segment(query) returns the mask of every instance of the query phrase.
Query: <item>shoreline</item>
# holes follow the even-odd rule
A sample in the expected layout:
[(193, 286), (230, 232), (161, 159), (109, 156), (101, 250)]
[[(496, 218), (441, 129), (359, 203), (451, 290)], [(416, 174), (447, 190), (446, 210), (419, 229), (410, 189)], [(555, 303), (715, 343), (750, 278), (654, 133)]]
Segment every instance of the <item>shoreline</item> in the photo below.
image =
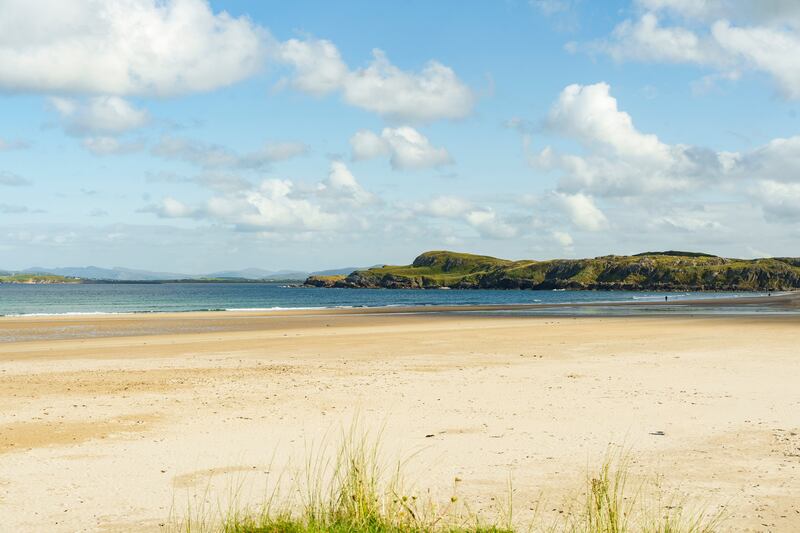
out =
[[(758, 313), (752, 308), (759, 307), (800, 313), (800, 291), (784, 292), (769, 295), (747, 296), (721, 296), (717, 297), (677, 299), (664, 301), (651, 299), (645, 300), (539, 303), (493, 304), (436, 304), (407, 306), (401, 305), (368, 306), (295, 307), (191, 309), (183, 311), (144, 310), (140, 311), (95, 311), (52, 313), (0, 314), (0, 320), (70, 317), (98, 317), (164, 315), (185, 316), (189, 314), (260, 315), (268, 314), (278, 316), (286, 314), (304, 314), (310, 312), (317, 314), (341, 313), (346, 314), (422, 314), (532, 311), (554, 309), (586, 309), (611, 308), (615, 309), (652, 307), (670, 310), (662, 314), (677, 315), (691, 314), (692, 309), (741, 308), (738, 314)], [(569, 314), (558, 313), (553, 316), (569, 316)], [(545, 311), (537, 316), (548, 316)]]

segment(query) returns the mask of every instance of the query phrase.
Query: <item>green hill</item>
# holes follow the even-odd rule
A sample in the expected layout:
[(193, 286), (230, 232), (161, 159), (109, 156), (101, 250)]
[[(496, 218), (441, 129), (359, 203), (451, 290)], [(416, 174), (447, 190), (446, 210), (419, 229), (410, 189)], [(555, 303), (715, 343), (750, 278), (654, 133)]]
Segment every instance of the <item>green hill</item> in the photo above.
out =
[(356, 271), (346, 276), (310, 276), (305, 285), (320, 287), (385, 288), (531, 289), (616, 290), (705, 290), (724, 291), (787, 290), (800, 288), (800, 258), (772, 258), (748, 260), (724, 258), (702, 253), (669, 251), (665, 252), (649, 252), (632, 256), (606, 256), (589, 259), (536, 261), (532, 260), (513, 261), (484, 256), (444, 251), (431, 251), (418, 256), (410, 266), (385, 266)]
[(81, 283), (82, 279), (56, 275), (42, 274), (16, 273), (16, 274), (5, 273), (4, 275), (0, 275), (0, 283), (13, 284), (54, 284), (77, 283)]

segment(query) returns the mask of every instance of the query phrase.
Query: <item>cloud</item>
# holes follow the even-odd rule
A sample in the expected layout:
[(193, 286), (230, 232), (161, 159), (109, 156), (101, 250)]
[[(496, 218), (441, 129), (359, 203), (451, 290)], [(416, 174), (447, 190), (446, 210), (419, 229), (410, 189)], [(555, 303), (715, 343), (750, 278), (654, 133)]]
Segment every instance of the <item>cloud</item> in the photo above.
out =
[[(680, 239), (702, 235), (704, 240), (697, 240), (705, 247), (716, 239), (735, 239), (737, 232), (749, 231), (759, 223), (749, 216), (746, 229), (742, 211), (748, 204), (760, 207), (755, 216), (770, 224), (793, 224), (800, 218), (800, 136), (777, 138), (750, 150), (741, 152), (715, 151), (697, 146), (665, 143), (656, 136), (637, 129), (631, 116), (620, 108), (606, 83), (585, 86), (571, 85), (562, 91), (547, 117), (543, 133), (555, 134), (578, 142), (582, 153), (561, 152), (550, 145), (533, 152), (529, 133), (522, 132), (529, 163), (540, 172), (557, 173), (558, 180), (551, 204), (562, 211), (578, 230), (596, 232), (611, 227), (612, 223), (598, 205), (599, 198), (605, 206), (614, 207), (614, 229), (620, 233), (625, 226), (635, 228), (647, 236), (681, 235)], [(548, 211), (548, 201), (534, 204), (551, 228), (557, 222)]]
[(154, 213), (163, 218), (187, 218), (196, 217), (201, 214), (200, 210), (191, 207), (178, 200), (171, 197), (165, 197), (159, 204), (144, 209), (144, 211), (149, 211)]
[(634, 126), (629, 114), (618, 109), (617, 102), (610, 94), (610, 86), (603, 82), (584, 86), (576, 84), (570, 85), (563, 89), (558, 100), (551, 110), (548, 119), (548, 125), (556, 131), (578, 139), (586, 145), (592, 147), (600, 145), (611, 148), (618, 154), (624, 156), (642, 156), (643, 158), (664, 159), (669, 156), (667, 146), (660, 142), (656, 135), (640, 133)]
[(392, 169), (399, 170), (416, 170), (436, 167), (452, 163), (452, 158), (445, 148), (434, 148), (430, 143), (429, 139), (413, 128), (408, 126), (394, 128), (384, 128), (380, 136), (368, 130), (362, 130), (356, 133), (350, 140), (354, 160), (360, 160), (389, 155)]
[(594, 200), (590, 197), (581, 193), (571, 194), (555, 193), (558, 200), (561, 206), (567, 214), (574, 225), (579, 228), (588, 231), (599, 231), (608, 227), (608, 220), (602, 211), (595, 205)]
[(376, 199), (372, 194), (364, 190), (350, 171), (345, 164), (340, 161), (332, 161), (329, 175), (327, 180), (318, 186), (318, 190), (322, 193), (326, 193), (342, 201), (351, 203), (355, 205), (364, 205), (372, 202)]
[(544, 15), (549, 16), (568, 11), (573, 8), (574, 1), (570, 0), (531, 0), (531, 4), (542, 12)]
[(0, 171), (0, 186), (26, 186), (31, 185), (31, 181), (24, 178), (13, 173), (5, 171)]
[(582, 0), (530, 0), (530, 4), (538, 10), (544, 16), (555, 20), (555, 29), (559, 31), (568, 31), (572, 32), (578, 29), (580, 25), (580, 21), (577, 8)]
[(349, 227), (357, 226), (360, 222), (355, 215), (354, 209), (366, 206), (376, 201), (374, 196), (363, 189), (343, 162), (333, 161), (327, 179), (311, 187), (297, 184), (291, 180), (269, 179), (263, 181), (258, 185), (243, 183), (241, 188), (230, 187), (211, 197), (201, 205), (192, 206), (171, 197), (166, 197), (159, 203), (145, 207), (142, 211), (153, 213), (162, 218), (188, 218), (209, 220), (231, 226), (241, 231), (271, 232), (275, 238), (278, 234), (321, 233), (337, 231)]
[(322, 206), (307, 199), (297, 198), (292, 195), (294, 184), (288, 180), (271, 179), (263, 181), (257, 189), (246, 192), (239, 197), (213, 198), (208, 202), (207, 212), (211, 216), (244, 229), (276, 230), (289, 229), (296, 231), (319, 231), (334, 230), (342, 224), (343, 215), (324, 211)]
[(7, 140), (0, 138), (0, 152), (14, 150), (22, 149), (26, 149), (30, 147), (30, 145), (28, 142), (20, 140)]
[(212, 171), (208, 171), (192, 178), (186, 178), (178, 181), (192, 182), (215, 191), (226, 192), (234, 192), (242, 190), (252, 186), (252, 183), (238, 175), (224, 172)]
[(706, 0), (702, 1), (690, 0), (636, 0), (637, 5), (646, 11), (663, 12), (678, 16), (688, 21), (703, 21), (707, 22), (722, 19), (734, 20), (740, 22), (763, 24), (781, 23), (796, 26), (800, 25), (800, 5), (794, 0)]
[[(461, 222), (476, 231), (481, 237), (495, 240), (511, 238), (517, 236), (518, 232), (517, 228), (505, 220), (491, 207), (476, 206), (470, 201), (459, 197), (447, 195), (440, 195), (423, 202), (417, 202), (411, 205), (406, 213), (407, 219), (417, 219), (421, 216), (445, 220), (449, 222)], [(427, 232), (432, 227), (426, 222), (424, 227)]]
[(19, 205), (15, 205), (0, 203), (0, 213), (5, 214), (20, 214), (29, 212), (29, 209), (27, 207)]
[(138, 109), (122, 98), (116, 97), (102, 96), (104, 97), (93, 97), (84, 102), (80, 102), (74, 99), (55, 97), (49, 100), (63, 120), (67, 132), (78, 135), (91, 134), (119, 134), (144, 126), (150, 120), (147, 111)]
[(256, 160), (260, 159), (269, 162), (273, 162), (282, 161), (305, 155), (309, 152), (309, 148), (306, 144), (299, 142), (268, 142), (263, 146), (261, 150), (255, 153)]
[(267, 143), (259, 150), (243, 154), (239, 154), (228, 148), (219, 145), (178, 137), (163, 137), (151, 150), (152, 154), (163, 158), (183, 161), (207, 169), (235, 168), (242, 169), (262, 169), (267, 168), (273, 163), (289, 159), (306, 154), (309, 150), (307, 145), (297, 142), (289, 142)]
[[(561, 172), (559, 190), (569, 193), (584, 192), (599, 196), (633, 197), (645, 194), (682, 192), (693, 189), (699, 183), (712, 183), (721, 179), (735, 162), (736, 155), (685, 145), (669, 145), (661, 141), (656, 135), (643, 133), (636, 128), (629, 114), (619, 109), (617, 101), (611, 94), (609, 84), (599, 83), (591, 85), (570, 85), (564, 89), (550, 111), (546, 124), (549, 131), (578, 141), (587, 151), (582, 155), (560, 153), (548, 145), (537, 153), (529, 154), (530, 165), (543, 170)], [(525, 137), (526, 149), (530, 150), (530, 139)]]
[(491, 209), (472, 210), (466, 214), (466, 222), (470, 225), (483, 237), (493, 239), (506, 239), (515, 237), (517, 234), (517, 229), (513, 226), (505, 222)]
[(168, 183), (173, 184), (178, 183), (195, 184), (215, 191), (224, 192), (237, 192), (248, 188), (252, 186), (251, 182), (238, 174), (222, 171), (205, 171), (198, 175), (190, 177), (171, 172), (162, 172), (149, 173), (146, 177), (147, 183)]
[(357, 161), (364, 160), (391, 155), (391, 149), (387, 141), (381, 136), (369, 130), (360, 130), (353, 135), (350, 139), (353, 160)]
[(718, 21), (712, 25), (712, 35), (715, 41), (733, 58), (747, 67), (762, 71), (771, 75), (783, 93), (788, 97), (794, 99), (800, 98), (800, 56), (797, 52), (800, 48), (800, 37), (795, 30), (785, 30), (769, 27), (749, 27), (745, 28), (735, 27), (726, 21)]
[(414, 211), (418, 213), (430, 216), (444, 218), (460, 218), (472, 209), (472, 203), (462, 198), (451, 196), (437, 196), (428, 201), (423, 203), (419, 203), (414, 206)]
[(338, 49), (332, 42), (325, 40), (306, 40), (291, 39), (281, 43), (279, 50), (280, 59), (294, 68), (294, 75), (290, 81), (291, 86), (298, 90), (319, 96), (341, 89), (349, 74), (349, 69), (342, 59)]
[(553, 237), (559, 245), (566, 249), (570, 249), (574, 243), (572, 236), (566, 232), (557, 230), (552, 232)]
[(657, 231), (663, 230), (690, 233), (702, 232), (706, 234), (712, 234), (727, 228), (717, 220), (721, 213), (706, 208), (706, 206), (700, 205), (689, 208), (683, 207), (672, 207), (667, 214), (656, 216), (647, 224), (652, 230)]
[(777, 138), (770, 141), (765, 145), (743, 154), (733, 153), (729, 154), (729, 171), (744, 179), (753, 178), (768, 179), (774, 181), (798, 181), (800, 177), (800, 135), (788, 138)]
[[(646, 11), (636, 20), (628, 19), (617, 25), (609, 38), (591, 43), (585, 48), (608, 54), (618, 61), (633, 60), (651, 62), (684, 63), (700, 65), (715, 69), (719, 75), (703, 78), (706, 84), (716, 79), (737, 79), (742, 71), (751, 70), (763, 72), (771, 76), (779, 89), (789, 99), (800, 99), (800, 55), (796, 53), (800, 45), (800, 3), (778, 0), (766, 2), (747, 0), (696, 2), (680, 0), (639, 0), (638, 5)], [(669, 26), (661, 25), (660, 15), (680, 17), (677, 24)]]
[(642, 61), (680, 63), (717, 63), (724, 59), (722, 53), (710, 39), (703, 39), (691, 30), (679, 27), (666, 28), (659, 25), (658, 17), (652, 13), (646, 13), (637, 21), (627, 20), (616, 26), (612, 33), (612, 38), (610, 42), (598, 43), (598, 49), (605, 51), (617, 61), (623, 61), (631, 59)]
[(452, 69), (436, 61), (430, 61), (418, 72), (404, 71), (393, 65), (382, 51), (374, 49), (372, 60), (366, 67), (352, 70), (347, 66), (334, 44), (329, 41), (312, 39), (304, 40), (292, 39), (280, 44), (278, 55), (281, 61), (293, 68), (293, 74), (284, 82), (293, 88), (318, 96), (338, 91), (346, 103), (396, 121), (427, 122), (439, 119), (460, 119), (470, 114), (475, 102), (475, 96), (469, 87), (460, 80)]
[(764, 180), (757, 183), (751, 192), (751, 197), (760, 205), (765, 216), (768, 220), (772, 220), (780, 222), (793, 222), (800, 221), (800, 183), (785, 183), (769, 180)]
[(234, 17), (224, 12), (214, 13), (206, 0), (126, 0), (122, 2), (109, 2), (102, 0), (48, 0), (36, 2), (9, 0), (0, 4), (0, 88), (13, 91), (125, 96), (140, 95), (163, 97), (217, 89), (250, 77), (261, 69), (265, 60), (270, 39), (268, 33), (245, 17)]
[(133, 141), (121, 141), (115, 137), (105, 136), (89, 137), (83, 139), (81, 143), (87, 150), (96, 155), (126, 154), (140, 151), (145, 148), (143, 142)]

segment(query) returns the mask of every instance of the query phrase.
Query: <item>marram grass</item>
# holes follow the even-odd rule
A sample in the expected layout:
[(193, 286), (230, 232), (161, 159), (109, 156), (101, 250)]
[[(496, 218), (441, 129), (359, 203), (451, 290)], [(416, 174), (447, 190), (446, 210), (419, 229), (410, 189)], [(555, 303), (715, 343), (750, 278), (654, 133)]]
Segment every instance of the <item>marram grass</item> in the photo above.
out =
[(281, 499), (275, 489), (258, 509), (232, 507), (215, 515), (209, 511), (189, 508), (182, 519), (169, 521), (168, 531), (188, 533), (400, 533), (518, 533), (711, 533), (722, 531), (725, 509), (711, 512), (686, 505), (686, 501), (666, 494), (658, 483), (633, 485), (630, 476), (629, 453), (609, 453), (598, 470), (590, 475), (576, 497), (566, 503), (567, 511), (553, 519), (544, 519), (537, 510), (527, 523), (518, 523), (513, 515), (513, 492), (510, 480), (507, 498), (497, 498), (502, 504), (492, 518), (473, 512), (459, 498), (455, 489), (451, 497), (442, 502), (437, 501), (429, 494), (407, 489), (402, 477), (402, 464), (387, 469), (380, 459), (380, 436), (370, 439), (366, 433), (351, 429), (330, 461), (323, 453), (310, 454), (302, 473), (305, 484), (295, 501)]

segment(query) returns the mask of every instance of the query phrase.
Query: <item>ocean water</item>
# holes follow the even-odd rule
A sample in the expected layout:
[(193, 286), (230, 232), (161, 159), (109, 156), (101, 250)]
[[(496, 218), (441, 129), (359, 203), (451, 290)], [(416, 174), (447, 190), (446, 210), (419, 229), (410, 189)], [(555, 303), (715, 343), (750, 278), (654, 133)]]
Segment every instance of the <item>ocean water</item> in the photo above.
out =
[(301, 309), (349, 307), (362, 307), (508, 304), (627, 302), (663, 301), (665, 295), (673, 302), (690, 299), (753, 296), (761, 293), (699, 293), (687, 292), (675, 293), (612, 291), (423, 290), (343, 289), (332, 289), (289, 287), (271, 283), (239, 284), (164, 283), (160, 284), (19, 285), (15, 284), (0, 284), (0, 315), (71, 314), (229, 310)]

